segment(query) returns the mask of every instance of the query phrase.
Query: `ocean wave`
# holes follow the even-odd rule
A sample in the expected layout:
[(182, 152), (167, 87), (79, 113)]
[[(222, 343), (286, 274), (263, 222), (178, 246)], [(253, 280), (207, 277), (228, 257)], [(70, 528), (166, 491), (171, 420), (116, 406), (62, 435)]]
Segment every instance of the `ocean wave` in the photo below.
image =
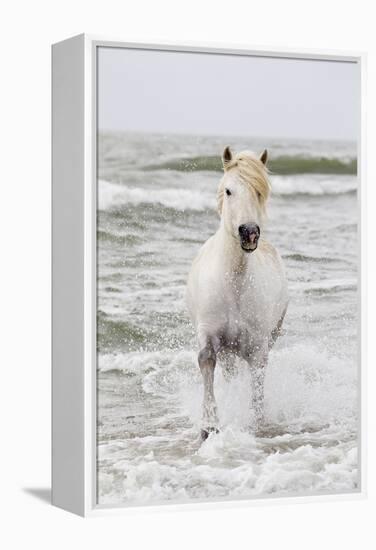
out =
[[(97, 319), (97, 336), (98, 346), (102, 351), (119, 350), (125, 350), (131, 352), (138, 350), (152, 350), (161, 345), (166, 349), (177, 349), (192, 339), (192, 328), (186, 316), (179, 311), (175, 311), (169, 306), (168, 311), (155, 313), (146, 312), (142, 314), (130, 316), (126, 319), (98, 310)], [(151, 292), (143, 291), (143, 296), (147, 295), (150, 299), (149, 303), (154, 299), (159, 300), (161, 295), (156, 295), (153, 288)], [(114, 291), (114, 287), (110, 287), (110, 292)], [(131, 295), (137, 299), (135, 294)]]
[(123, 320), (115, 319), (99, 310), (97, 316), (97, 338), (99, 349), (117, 349), (120, 347), (125, 347), (130, 350), (137, 349), (151, 338), (150, 331), (134, 323)]
[(345, 291), (353, 291), (357, 289), (357, 280), (352, 278), (347, 279), (329, 279), (318, 281), (300, 282), (292, 286), (296, 289), (302, 290), (305, 294), (316, 294), (320, 295), (337, 293)]
[[(268, 163), (268, 168), (274, 173), (280, 175), (302, 174), (306, 173), (313, 174), (342, 174), (355, 175), (357, 172), (357, 160), (353, 158), (344, 159), (327, 157), (320, 156), (320, 157), (298, 155), (292, 156), (282, 155), (271, 159)], [(148, 165), (143, 168), (146, 170), (171, 170), (187, 172), (204, 171), (216, 171), (220, 172), (223, 170), (221, 158), (217, 155), (211, 155), (207, 156), (199, 156), (188, 158), (172, 159), (159, 164)]]
[(163, 351), (144, 352), (138, 351), (137, 352), (121, 353), (101, 353), (98, 358), (98, 363), (97, 367), (100, 372), (117, 372), (126, 375), (143, 375), (148, 372), (160, 368), (165, 368), (169, 366), (174, 354)]
[(215, 193), (191, 190), (192, 189), (181, 189), (165, 188), (152, 190), (139, 187), (128, 187), (124, 185), (111, 183), (100, 179), (98, 187), (99, 191), (98, 206), (100, 210), (105, 210), (128, 205), (151, 204), (159, 204), (167, 208), (182, 211), (186, 210), (201, 211), (215, 208)]
[(138, 244), (143, 241), (139, 236), (130, 234), (120, 234), (116, 233), (106, 230), (107, 231), (101, 230), (97, 230), (97, 239), (103, 241), (107, 241), (112, 243), (116, 243), (122, 245), (131, 245)]
[[(211, 186), (206, 190), (199, 188), (194, 189), (187, 180), (187, 188), (160, 188), (150, 189), (139, 187), (129, 187), (125, 185), (109, 182), (105, 180), (98, 180), (98, 210), (107, 210), (119, 208), (130, 205), (136, 206), (142, 204), (154, 205), (158, 204), (164, 207), (180, 211), (203, 211), (216, 209), (216, 188)], [(334, 179), (320, 176), (312, 176), (308, 179), (295, 176), (273, 176), (272, 181), (272, 194), (277, 196), (294, 195), (321, 196), (355, 193), (357, 188), (357, 180), (353, 177), (338, 177)]]
[(290, 254), (283, 254), (283, 259), (287, 260), (291, 260), (299, 262), (310, 263), (318, 263), (322, 264), (331, 263), (336, 263), (337, 259), (331, 257), (323, 256), (310, 256), (305, 254), (297, 253), (292, 253)]
[(317, 196), (346, 194), (351, 193), (355, 193), (357, 189), (357, 179), (352, 176), (343, 176), (334, 178), (323, 176), (312, 175), (311, 177), (307, 178), (296, 176), (271, 176), (272, 195), (298, 195)]

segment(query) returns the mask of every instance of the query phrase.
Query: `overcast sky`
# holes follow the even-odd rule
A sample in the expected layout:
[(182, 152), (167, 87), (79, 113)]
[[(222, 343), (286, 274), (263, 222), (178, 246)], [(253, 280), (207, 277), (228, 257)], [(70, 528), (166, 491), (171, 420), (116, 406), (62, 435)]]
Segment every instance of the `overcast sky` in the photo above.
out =
[(303, 138), (356, 140), (359, 122), (360, 88), (358, 66), (354, 63), (297, 60), (173, 52), (164, 52), (118, 48), (100, 47), (98, 58), (98, 125), (100, 130), (227, 135), (244, 135), (266, 137), (299, 137)]

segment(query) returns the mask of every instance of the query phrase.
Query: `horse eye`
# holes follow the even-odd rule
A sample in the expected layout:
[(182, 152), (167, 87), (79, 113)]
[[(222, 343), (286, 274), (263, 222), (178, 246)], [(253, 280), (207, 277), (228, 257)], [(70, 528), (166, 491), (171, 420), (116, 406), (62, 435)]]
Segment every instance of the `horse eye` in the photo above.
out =
[(230, 190), (226, 188), (226, 190), (225, 190), (227, 195), (230, 196), (231, 195), (231, 191)]

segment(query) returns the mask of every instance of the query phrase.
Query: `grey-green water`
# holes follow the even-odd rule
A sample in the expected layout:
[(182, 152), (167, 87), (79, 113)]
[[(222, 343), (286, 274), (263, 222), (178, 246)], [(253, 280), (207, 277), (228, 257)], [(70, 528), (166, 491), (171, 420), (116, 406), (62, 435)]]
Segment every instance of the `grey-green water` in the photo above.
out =
[[(356, 490), (358, 481), (357, 444), (357, 210), (356, 148), (354, 144), (212, 137), (102, 134), (99, 140), (98, 223), (98, 502), (103, 503), (142, 503), (300, 494)], [(196, 343), (183, 298), (189, 265), (203, 243), (216, 229), (219, 222), (215, 206), (215, 192), (221, 175), (218, 169), (221, 150), (229, 143), (235, 150), (268, 148), (271, 160), (273, 193), (269, 206), (268, 239), (278, 248), (285, 261), (289, 283), (290, 299), (284, 334), (271, 353), (266, 378), (266, 412), (269, 429), (262, 437), (255, 437), (249, 419), (249, 381), (246, 369), (228, 383), (217, 368), (216, 387), (222, 431), (201, 445), (198, 438), (202, 395), (200, 374), (196, 362)]]

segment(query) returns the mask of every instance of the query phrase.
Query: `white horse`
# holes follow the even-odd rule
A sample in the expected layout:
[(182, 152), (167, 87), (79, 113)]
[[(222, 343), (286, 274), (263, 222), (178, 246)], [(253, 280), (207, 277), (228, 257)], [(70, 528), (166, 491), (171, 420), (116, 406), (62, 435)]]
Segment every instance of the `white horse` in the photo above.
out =
[(269, 350), (280, 332), (288, 301), (287, 285), (283, 263), (276, 249), (260, 236), (265, 212), (265, 206), (270, 190), (266, 165), (267, 157), (266, 149), (259, 157), (248, 151), (233, 155), (230, 148), (226, 146), (222, 158), (224, 175), (220, 182), (217, 195), (218, 209), (221, 219), (218, 231), (204, 243), (192, 265), (188, 279), (187, 294), (188, 308), (196, 331), (199, 349), (198, 362), (203, 377), (204, 389), (202, 438), (206, 439), (211, 431), (218, 431), (217, 408), (213, 388), (214, 374), (217, 358), (224, 361), (225, 368), (230, 370), (236, 357), (245, 360), (251, 370), (252, 388), (252, 403), (257, 427), (261, 426), (264, 416), (264, 379)]

